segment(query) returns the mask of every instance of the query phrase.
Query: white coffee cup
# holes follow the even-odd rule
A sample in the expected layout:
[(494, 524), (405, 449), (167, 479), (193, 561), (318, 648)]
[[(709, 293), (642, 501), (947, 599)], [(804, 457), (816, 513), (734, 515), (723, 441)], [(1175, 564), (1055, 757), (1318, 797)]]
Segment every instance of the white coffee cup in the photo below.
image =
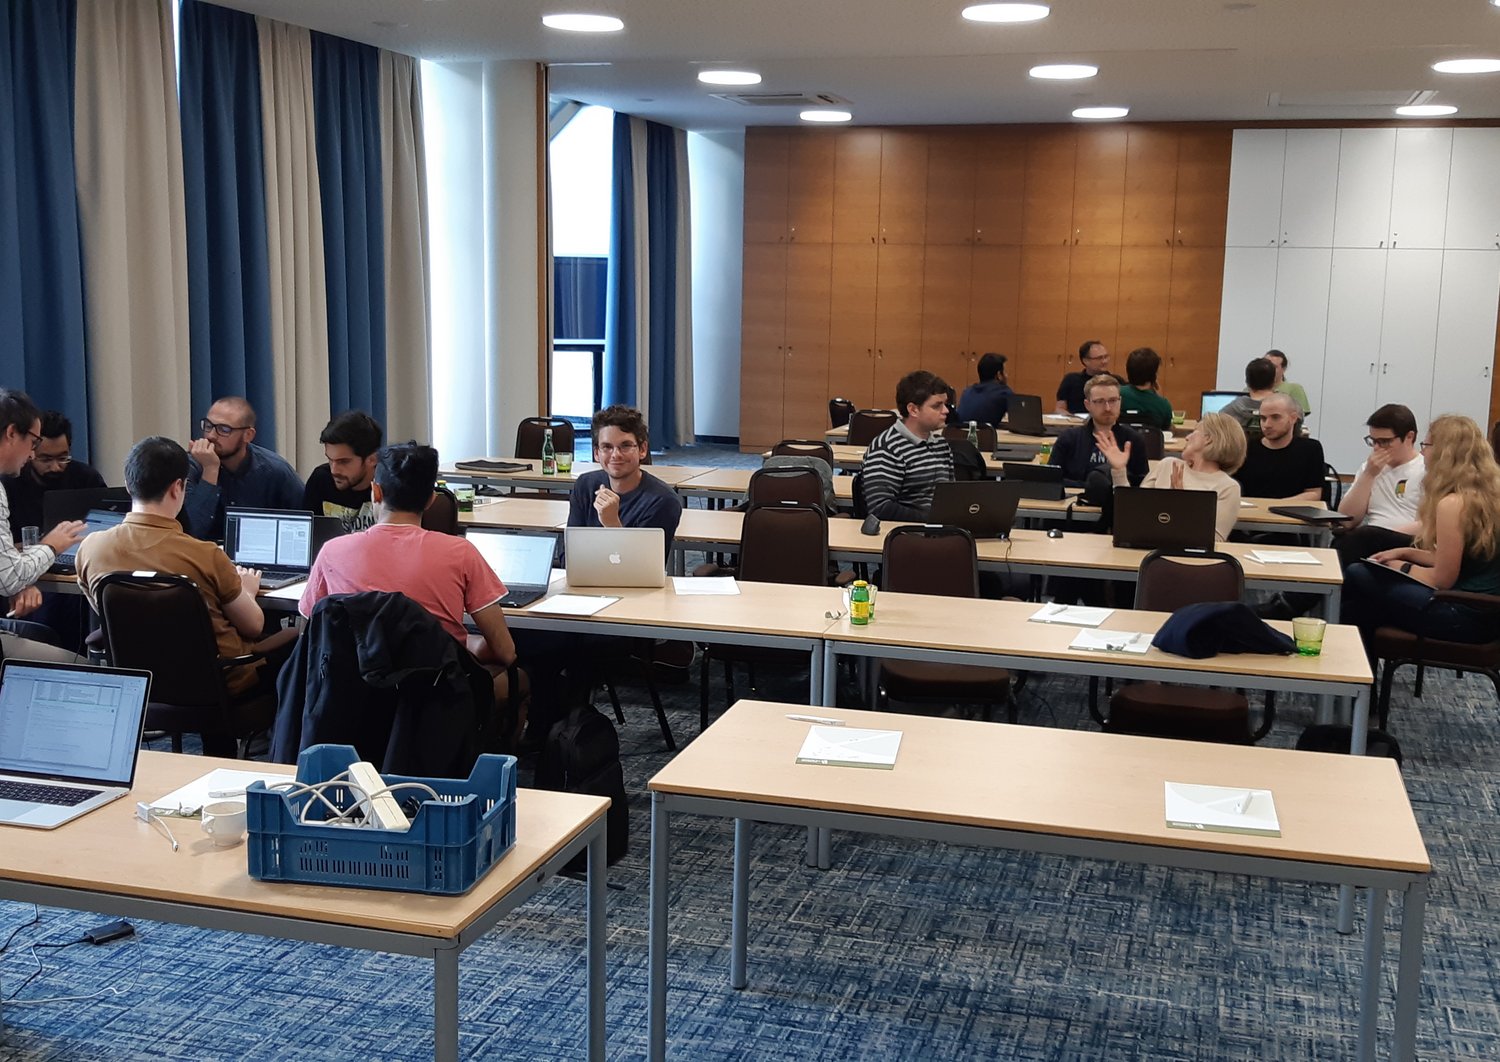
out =
[(201, 827), (210, 836), (217, 847), (230, 847), (240, 843), (245, 839), (247, 828), (247, 806), (243, 800), (227, 800), (209, 803), (203, 808)]

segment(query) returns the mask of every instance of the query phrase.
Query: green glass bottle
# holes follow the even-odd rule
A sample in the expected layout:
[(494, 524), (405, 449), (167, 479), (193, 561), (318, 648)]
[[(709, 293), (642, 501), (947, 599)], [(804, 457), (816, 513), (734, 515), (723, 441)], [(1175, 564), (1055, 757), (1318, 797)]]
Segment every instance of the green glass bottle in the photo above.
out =
[(870, 621), (871, 613), (869, 587), (868, 583), (862, 579), (853, 583), (850, 600), (850, 623), (856, 625), (867, 625)]
[(551, 428), (546, 428), (544, 437), (541, 461), (543, 475), (556, 475), (558, 470), (556, 454), (554, 447)]

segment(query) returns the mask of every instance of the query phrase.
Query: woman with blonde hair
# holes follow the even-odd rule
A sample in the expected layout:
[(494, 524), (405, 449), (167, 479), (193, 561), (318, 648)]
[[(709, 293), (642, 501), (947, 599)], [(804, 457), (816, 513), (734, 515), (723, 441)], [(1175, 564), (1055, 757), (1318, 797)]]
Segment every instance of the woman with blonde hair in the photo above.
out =
[(1225, 542), (1239, 517), (1241, 492), (1240, 485), (1231, 475), (1244, 463), (1247, 451), (1247, 438), (1239, 422), (1227, 414), (1215, 412), (1205, 415), (1187, 439), (1181, 458), (1165, 457), (1143, 480), (1142, 487), (1211, 490), (1217, 494), (1216, 511), (1216, 541)]
[(1451, 590), (1500, 595), (1500, 466), (1485, 435), (1475, 422), (1464, 416), (1446, 415), (1434, 419), (1421, 446), (1426, 467), (1414, 546), (1380, 551), (1346, 571), (1341, 620), (1359, 625), (1369, 653), (1374, 631), (1384, 625), (1443, 640), (1474, 643), (1488, 641), (1496, 634), (1491, 614), (1459, 604), (1432, 600), (1435, 590)]

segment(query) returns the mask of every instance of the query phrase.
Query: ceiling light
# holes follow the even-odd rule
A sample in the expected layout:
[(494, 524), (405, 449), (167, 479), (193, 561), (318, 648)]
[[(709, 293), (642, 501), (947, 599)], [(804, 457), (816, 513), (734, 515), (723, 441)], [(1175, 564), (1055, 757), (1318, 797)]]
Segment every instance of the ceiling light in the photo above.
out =
[(1437, 72), (1461, 74), (1471, 74), (1500, 72), (1500, 59), (1492, 58), (1467, 58), (1441, 61), (1432, 64), (1432, 69)]
[(1032, 67), (1029, 72), (1031, 77), (1040, 79), (1055, 80), (1072, 80), (1089, 78), (1098, 74), (1098, 67), (1088, 64), (1050, 64)]
[(548, 14), (542, 17), (542, 24), (549, 28), (573, 32), (596, 33), (616, 32), (624, 29), (624, 22), (617, 17), (605, 15), (577, 13)]
[(852, 120), (851, 112), (841, 110), (823, 109), (805, 110), (798, 115), (803, 121), (829, 123), (846, 122)]
[(1072, 116), (1076, 118), (1097, 120), (1122, 118), (1128, 115), (1130, 108), (1121, 106), (1088, 106), (1078, 108), (1072, 111)]
[(1457, 112), (1458, 107), (1449, 105), (1426, 104), (1422, 105), (1412, 105), (1396, 107), (1395, 114), (1405, 117), (1437, 117), (1451, 115)]
[(697, 76), (698, 81), (705, 84), (723, 86), (747, 86), (760, 84), (762, 80), (761, 75), (752, 71), (715, 69), (700, 71)]
[(1036, 21), (1046, 18), (1050, 12), (1048, 5), (1041, 3), (1026, 3), (1005, 2), (977, 4), (962, 9), (962, 17), (969, 21), (983, 23), (1023, 23)]

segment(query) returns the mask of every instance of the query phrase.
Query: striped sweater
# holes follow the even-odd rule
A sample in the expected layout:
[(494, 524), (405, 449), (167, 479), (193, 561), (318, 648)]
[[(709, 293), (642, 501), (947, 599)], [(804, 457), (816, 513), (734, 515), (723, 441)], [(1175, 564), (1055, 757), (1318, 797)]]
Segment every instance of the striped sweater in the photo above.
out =
[(867, 511), (883, 520), (924, 520), (931, 507), (935, 484), (953, 480), (953, 456), (948, 442), (939, 434), (922, 441), (899, 421), (878, 435), (867, 449), (862, 466), (862, 490)]

